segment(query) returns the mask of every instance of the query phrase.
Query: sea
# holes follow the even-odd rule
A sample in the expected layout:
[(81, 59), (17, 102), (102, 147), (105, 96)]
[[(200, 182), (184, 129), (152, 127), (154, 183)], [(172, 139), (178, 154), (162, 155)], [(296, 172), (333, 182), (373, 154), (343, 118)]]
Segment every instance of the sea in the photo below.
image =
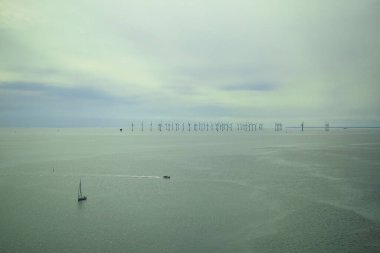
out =
[[(249, 132), (192, 132), (124, 131), (114, 128), (1, 128), (0, 133), (0, 252), (92, 252), (177, 253), (320, 252), (380, 252), (380, 129), (304, 129), (286, 129), (276, 132), (272, 129)], [(86, 201), (77, 202), (80, 181)], [(171, 179), (163, 179), (166, 174)]]

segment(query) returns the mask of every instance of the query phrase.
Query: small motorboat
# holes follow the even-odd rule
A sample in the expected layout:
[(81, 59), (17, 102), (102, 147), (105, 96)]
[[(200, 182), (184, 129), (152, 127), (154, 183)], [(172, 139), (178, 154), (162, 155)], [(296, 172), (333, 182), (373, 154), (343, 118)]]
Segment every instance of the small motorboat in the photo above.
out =
[(162, 177), (164, 178), (162, 179), (170, 179), (170, 176), (166, 175)]

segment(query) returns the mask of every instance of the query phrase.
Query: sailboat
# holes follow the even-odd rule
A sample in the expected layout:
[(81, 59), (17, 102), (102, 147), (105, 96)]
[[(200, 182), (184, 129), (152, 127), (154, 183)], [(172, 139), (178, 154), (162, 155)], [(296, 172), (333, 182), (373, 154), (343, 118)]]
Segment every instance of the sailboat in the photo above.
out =
[(81, 179), (80, 182), (78, 192), (78, 202), (85, 200), (87, 200), (87, 197), (83, 195), (82, 196), (81, 183)]

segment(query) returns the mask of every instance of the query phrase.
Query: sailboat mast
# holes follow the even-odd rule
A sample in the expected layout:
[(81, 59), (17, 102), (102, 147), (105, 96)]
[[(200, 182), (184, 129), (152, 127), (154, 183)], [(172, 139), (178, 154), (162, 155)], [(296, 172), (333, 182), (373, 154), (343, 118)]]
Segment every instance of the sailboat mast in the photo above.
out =
[(82, 196), (81, 187), (81, 179), (80, 181), (78, 193), (78, 197), (81, 197)]

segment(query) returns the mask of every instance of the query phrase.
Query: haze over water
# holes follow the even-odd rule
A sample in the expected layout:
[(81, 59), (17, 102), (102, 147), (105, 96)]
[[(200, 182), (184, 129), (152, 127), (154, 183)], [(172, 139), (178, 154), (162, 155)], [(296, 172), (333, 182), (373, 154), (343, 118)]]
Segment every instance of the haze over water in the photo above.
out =
[[(246, 133), (193, 133), (121, 132), (117, 129), (0, 129), (0, 252), (208, 252), (380, 252), (380, 203), (379, 199), (380, 179), (380, 131), (360, 129), (334, 130), (327, 132), (318, 129), (301, 132), (295, 129), (279, 132), (268, 130)], [(82, 190), (89, 200), (77, 203), (77, 192), (80, 178), (82, 182)], [(171, 180), (162, 179), (163, 175), (171, 175)]]

